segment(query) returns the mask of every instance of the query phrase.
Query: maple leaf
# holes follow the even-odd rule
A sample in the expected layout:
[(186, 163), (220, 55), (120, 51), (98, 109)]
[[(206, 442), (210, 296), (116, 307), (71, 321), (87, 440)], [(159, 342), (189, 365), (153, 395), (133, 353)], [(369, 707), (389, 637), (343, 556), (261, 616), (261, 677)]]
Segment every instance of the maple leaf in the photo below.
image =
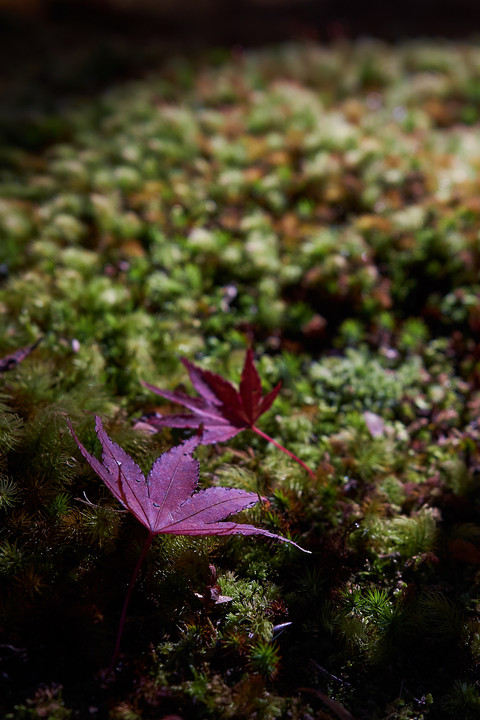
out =
[(281, 387), (281, 382), (265, 396), (263, 396), (260, 378), (253, 362), (253, 351), (249, 349), (246, 355), (239, 391), (228, 381), (218, 374), (201, 368), (185, 358), (180, 359), (188, 371), (193, 386), (201, 397), (192, 397), (183, 393), (164, 390), (144, 382), (143, 385), (165, 399), (178, 403), (191, 410), (193, 414), (182, 414), (160, 417), (156, 415), (148, 418), (150, 423), (156, 427), (198, 428), (203, 425), (202, 445), (225, 441), (233, 437), (244, 429), (253, 428), (258, 418), (271, 407)]
[(6, 356), (0, 358), (0, 373), (2, 373), (12, 369), (26, 358), (38, 345), (41, 342), (42, 338), (38, 339), (33, 343), (27, 346), (23, 347), (19, 349), (13, 353)]
[(89, 453), (80, 441), (69, 422), (70, 430), (83, 456), (121, 504), (135, 516), (147, 529), (152, 536), (162, 533), (197, 536), (242, 534), (247, 535), (262, 535), (298, 546), (292, 541), (255, 526), (233, 522), (222, 522), (225, 518), (255, 505), (260, 499), (256, 493), (235, 488), (221, 487), (211, 487), (196, 492), (199, 478), (199, 462), (191, 456), (200, 439), (196, 436), (162, 454), (154, 463), (146, 478), (131, 456), (107, 435), (100, 418), (96, 415), (96, 432), (102, 447), (102, 461)]
[(243, 430), (249, 429), (273, 444), (301, 465), (315, 479), (313, 471), (295, 455), (262, 431), (256, 425), (257, 419), (271, 407), (281, 388), (281, 382), (264, 396), (260, 377), (253, 361), (253, 351), (248, 348), (238, 390), (228, 381), (218, 374), (203, 369), (185, 358), (180, 358), (189, 374), (193, 386), (201, 397), (193, 397), (181, 392), (173, 392), (161, 389), (143, 381), (144, 386), (163, 398), (184, 406), (192, 412), (165, 416), (147, 415), (142, 418), (155, 428), (163, 427), (203, 429), (201, 444), (210, 444), (230, 439)]
[(199, 475), (199, 462), (191, 455), (200, 441), (199, 437), (192, 438), (162, 454), (154, 463), (147, 477), (127, 452), (111, 439), (105, 431), (101, 419), (96, 415), (96, 432), (102, 447), (102, 457), (101, 461), (89, 452), (79, 440), (69, 422), (69, 428), (81, 453), (93, 469), (123, 506), (133, 514), (148, 530), (148, 537), (132, 576), (122, 612), (113, 659), (110, 668), (112, 668), (119, 650), (122, 632), (132, 588), (143, 560), (155, 536), (160, 533), (196, 536), (241, 534), (246, 535), (261, 535), (292, 544), (301, 549), (293, 541), (252, 525), (223, 521), (228, 517), (255, 505), (260, 499), (257, 494), (234, 488), (212, 487), (195, 492), (197, 488)]

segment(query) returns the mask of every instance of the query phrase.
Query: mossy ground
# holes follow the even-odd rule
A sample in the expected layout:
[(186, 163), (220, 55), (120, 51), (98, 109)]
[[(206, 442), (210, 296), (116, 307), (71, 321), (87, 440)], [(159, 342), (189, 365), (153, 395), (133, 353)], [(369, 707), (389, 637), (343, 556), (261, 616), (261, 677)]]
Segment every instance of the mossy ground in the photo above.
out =
[[(426, 720), (472, 720), (480, 715), (480, 505), (479, 501), (480, 265), (480, 49), (474, 44), (356, 42), (329, 47), (306, 44), (171, 60), (138, 79), (32, 119), (17, 142), (1, 144), (0, 203), (0, 355), (44, 337), (40, 345), (20, 366), (2, 375), (0, 417), (0, 713), (7, 718), (159, 718), (173, 713), (183, 718)], [(143, 380), (171, 390), (186, 380), (181, 354), (237, 382), (247, 345), (252, 344), (266, 389), (282, 380), (282, 393), (260, 426), (316, 469), (316, 481), (274, 448), (246, 431), (227, 444), (199, 449), (202, 483), (238, 486), (264, 494), (269, 502), (248, 519), (295, 539), (313, 554), (253, 539), (157, 537), (133, 593), (117, 674), (106, 676), (125, 590), (143, 541), (143, 528), (122, 511), (80, 456), (64, 422), (68, 415), (85, 445), (98, 451), (91, 413), (101, 414), (111, 435), (145, 467), (183, 435), (176, 430), (147, 435), (134, 424), (146, 410), (172, 411), (139, 384)], [(202, 600), (214, 564), (226, 603), (215, 605)]]

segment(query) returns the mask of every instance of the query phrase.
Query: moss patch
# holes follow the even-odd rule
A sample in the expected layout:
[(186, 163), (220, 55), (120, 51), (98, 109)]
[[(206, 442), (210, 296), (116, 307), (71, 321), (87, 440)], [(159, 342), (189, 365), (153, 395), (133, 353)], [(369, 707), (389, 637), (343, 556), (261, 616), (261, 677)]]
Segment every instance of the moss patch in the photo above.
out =
[[(397, 46), (362, 41), (330, 48), (309, 44), (168, 61), (142, 80), (120, 84), (90, 101), (80, 100), (53, 118), (67, 130), (44, 150), (28, 150), (29, 143), (0, 146), (0, 356), (44, 337), (24, 362), (0, 376), (0, 709), (6, 718), (158, 718), (174, 713), (186, 718), (336, 718), (341, 713), (381, 720), (473, 718), (478, 716), (480, 513), (477, 486), (479, 467), (479, 176), (480, 50), (471, 44), (414, 43)], [(126, 586), (144, 539), (141, 528), (122, 511), (81, 458), (64, 422), (70, 417), (88, 451), (98, 451), (91, 414), (101, 414), (111, 436), (145, 468), (183, 434), (173, 429), (149, 435), (137, 420), (146, 412), (175, 410), (143, 388), (140, 379), (171, 391), (187, 380), (180, 355), (237, 382), (247, 345), (253, 346), (265, 390), (283, 381), (280, 395), (260, 426), (315, 469), (315, 480), (261, 438), (245, 432), (228, 443), (199, 449), (203, 485), (230, 485), (262, 493), (268, 503), (247, 513), (251, 521), (301, 542), (313, 555), (247, 538), (157, 538), (133, 593), (120, 663), (114, 676), (105, 677)], [(225, 603), (204, 602), (213, 564)]]

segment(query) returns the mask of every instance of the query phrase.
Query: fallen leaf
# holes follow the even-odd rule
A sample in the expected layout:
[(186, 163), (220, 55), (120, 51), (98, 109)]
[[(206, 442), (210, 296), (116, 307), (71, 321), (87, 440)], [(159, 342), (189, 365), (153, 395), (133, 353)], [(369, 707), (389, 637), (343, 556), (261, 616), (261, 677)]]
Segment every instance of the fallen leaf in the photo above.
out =
[(101, 419), (96, 416), (96, 432), (102, 447), (102, 457), (101, 461), (87, 451), (76, 435), (70, 423), (69, 427), (81, 453), (93, 469), (123, 506), (133, 514), (147, 529), (151, 537), (161, 533), (196, 536), (241, 534), (246, 535), (261, 535), (300, 547), (291, 540), (254, 526), (235, 522), (223, 522), (225, 518), (255, 505), (261, 498), (255, 493), (229, 487), (211, 487), (196, 492), (199, 478), (199, 462), (191, 456), (199, 441), (198, 437), (192, 438), (164, 453), (156, 460), (146, 478), (131, 456), (110, 438), (104, 430)]
[(249, 428), (253, 429), (258, 418), (271, 407), (281, 387), (280, 383), (264, 397), (260, 378), (253, 362), (253, 353), (250, 348), (247, 352), (241, 379), (239, 392), (233, 385), (218, 374), (203, 369), (184, 358), (180, 359), (188, 371), (193, 386), (201, 397), (193, 397), (180, 392), (171, 392), (143, 382), (144, 386), (162, 397), (186, 407), (193, 414), (178, 414), (166, 416), (149, 415), (142, 418), (155, 427), (196, 428), (203, 426), (202, 444), (209, 444), (228, 440), (243, 430)]
[(0, 373), (2, 373), (12, 369), (26, 358), (38, 345), (41, 341), (42, 338), (40, 338), (32, 344), (26, 346), (21, 348), (13, 353), (6, 356), (0, 359)]
[(253, 351), (248, 348), (238, 391), (233, 385), (218, 374), (203, 369), (184, 358), (180, 359), (188, 371), (192, 384), (201, 397), (193, 397), (181, 392), (173, 392), (161, 389), (143, 381), (144, 386), (167, 400), (180, 404), (190, 410), (190, 415), (186, 413), (162, 416), (156, 413), (144, 416), (141, 420), (150, 424), (154, 427), (188, 428), (202, 430), (201, 444), (209, 444), (226, 441), (246, 429), (250, 429), (288, 455), (298, 463), (315, 479), (315, 473), (297, 456), (255, 426), (258, 418), (269, 409), (280, 391), (281, 383), (277, 384), (273, 389), (264, 396), (260, 377), (253, 362)]

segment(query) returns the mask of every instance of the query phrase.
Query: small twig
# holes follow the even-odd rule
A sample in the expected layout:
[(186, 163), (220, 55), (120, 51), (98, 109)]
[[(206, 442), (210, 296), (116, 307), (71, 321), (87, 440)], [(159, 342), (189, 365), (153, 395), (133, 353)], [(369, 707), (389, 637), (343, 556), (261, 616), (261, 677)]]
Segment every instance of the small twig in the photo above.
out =
[(272, 443), (276, 447), (289, 456), (304, 468), (309, 474), (311, 478), (315, 480), (316, 476), (312, 469), (305, 464), (300, 458), (280, 444), (268, 435), (259, 429), (255, 426), (251, 426), (251, 430), (264, 439)]
[[(83, 494), (85, 499), (78, 497), (73, 498), (79, 502), (93, 508), (97, 509), (101, 506), (98, 504), (96, 504), (89, 500), (85, 492)], [(109, 509), (113, 512), (117, 514), (127, 514), (128, 510), (121, 508), (114, 508), (110, 506)]]
[(339, 677), (334, 675), (324, 668), (317, 663), (314, 659), (310, 659), (310, 663), (321, 673), (330, 679), (336, 681), (341, 684), (350, 689), (354, 689), (352, 685), (343, 679)]
[[(11, 644), (0, 644), (0, 650), (8, 650), (12, 653), (7, 657), (9, 658), (16, 655), (21, 659), (24, 660), (27, 658), (27, 652), (26, 648), (19, 648)], [(6, 659), (5, 657), (0, 657), (0, 662)]]
[(151, 532), (147, 538), (134, 570), (128, 587), (125, 599), (120, 618), (115, 647), (111, 662), (107, 672), (112, 672), (115, 663), (118, 656), (128, 607), (133, 587), (144, 559), (153, 541), (154, 536)]
[(338, 702), (324, 693), (312, 688), (308, 688), (301, 687), (299, 690), (313, 695), (319, 698), (322, 702), (326, 704), (329, 709), (341, 720), (355, 720), (354, 716), (345, 708)]

